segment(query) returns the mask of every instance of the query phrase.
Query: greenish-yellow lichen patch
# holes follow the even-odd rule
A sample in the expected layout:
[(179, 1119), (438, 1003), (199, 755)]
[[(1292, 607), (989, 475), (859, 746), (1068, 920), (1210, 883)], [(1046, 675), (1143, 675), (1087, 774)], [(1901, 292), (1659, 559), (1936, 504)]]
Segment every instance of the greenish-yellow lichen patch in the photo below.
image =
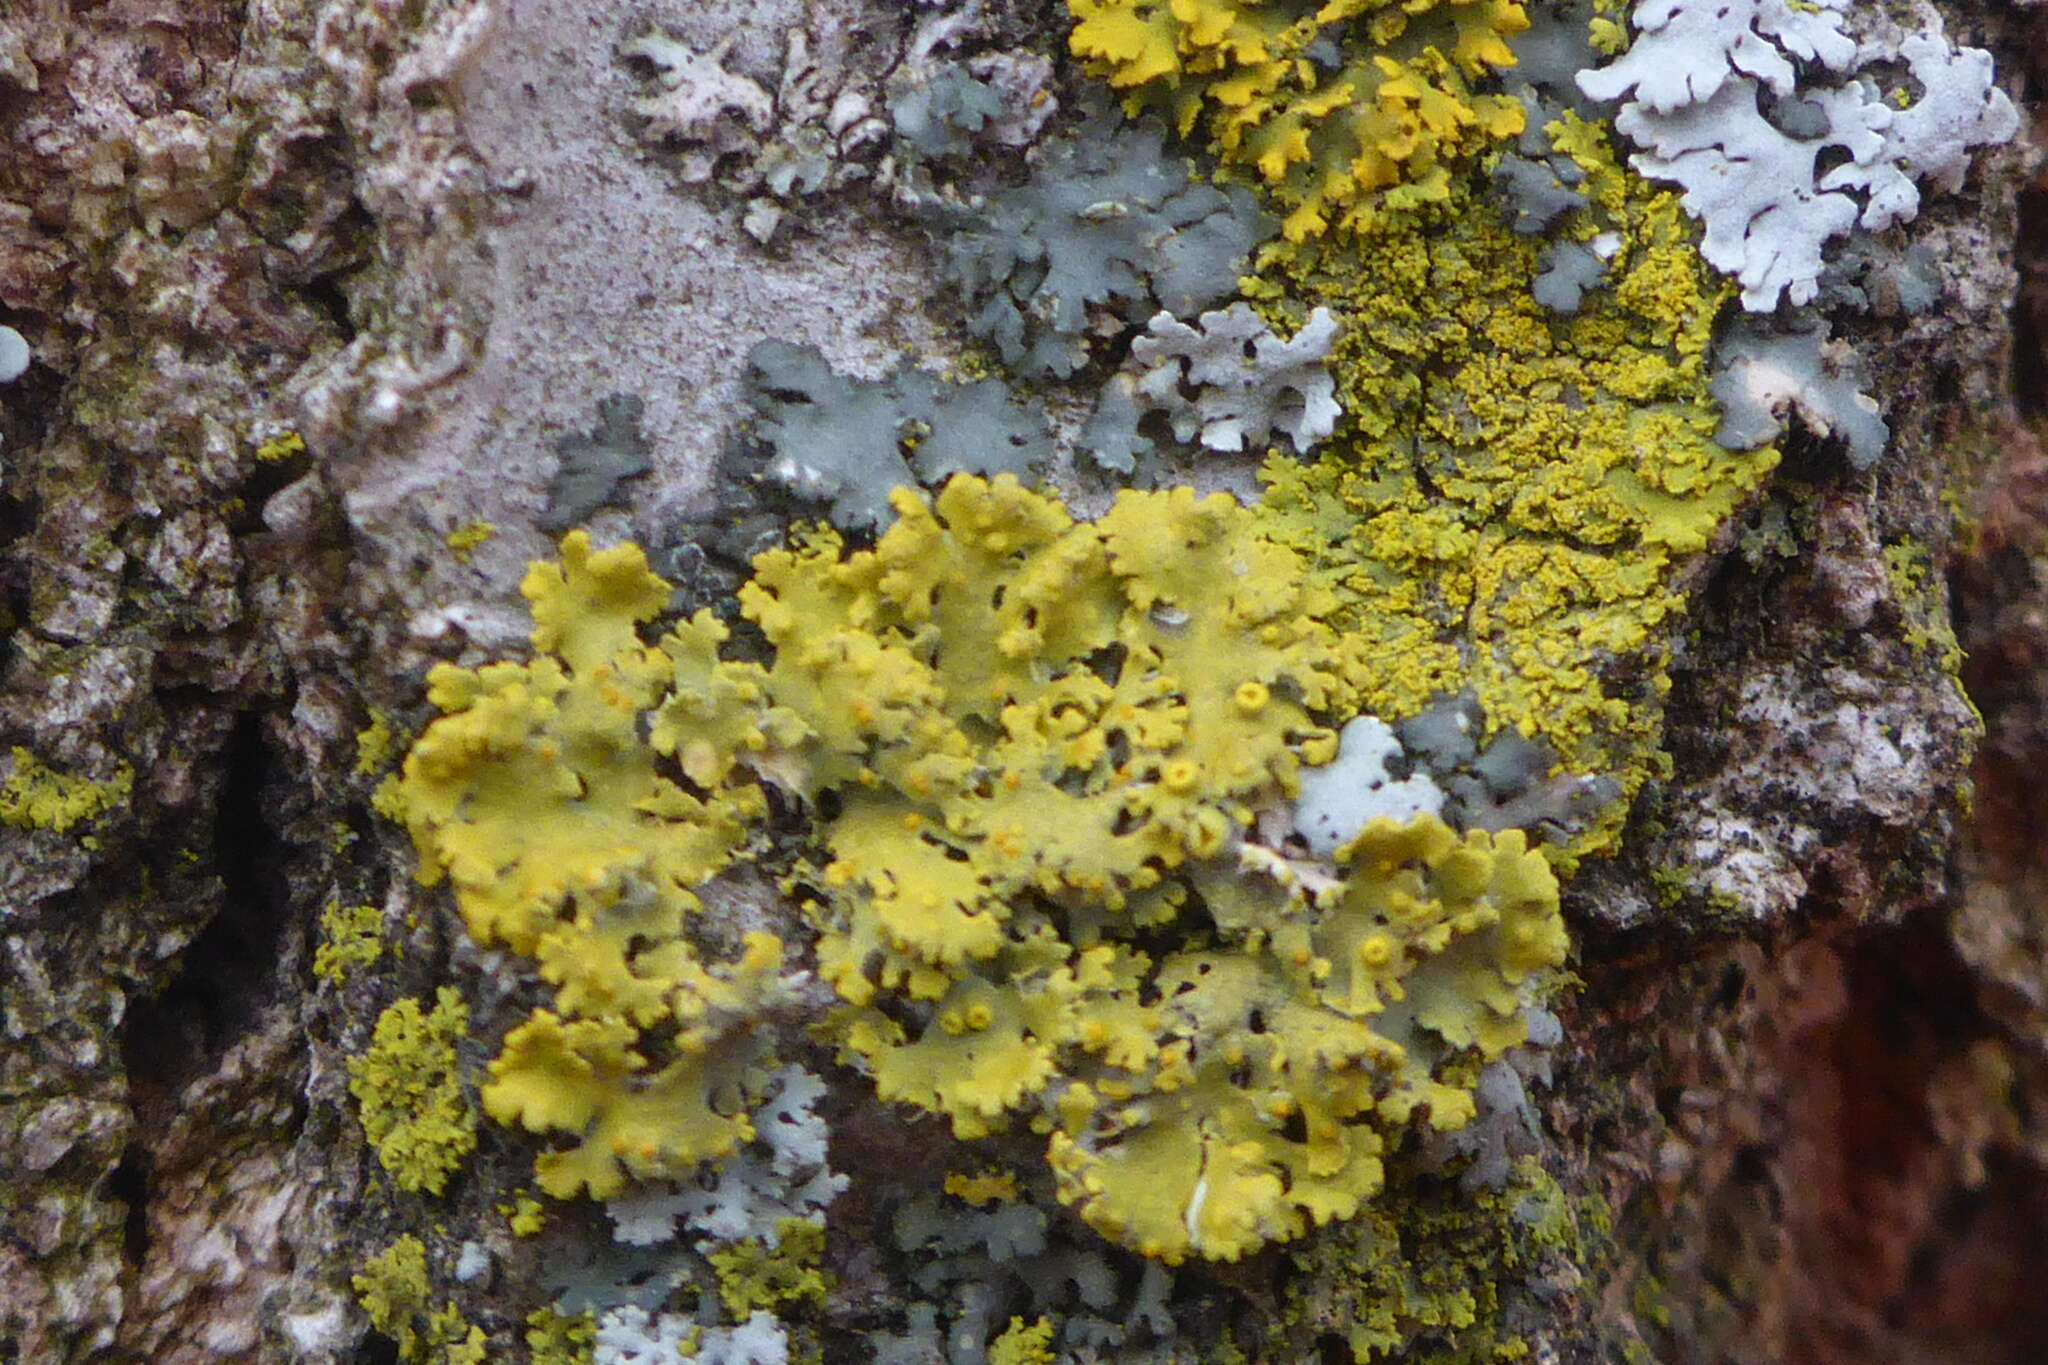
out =
[(944, 1193), (973, 1205), (980, 1206), (1014, 1202), (1020, 1197), (1018, 1182), (1015, 1174), (991, 1168), (977, 1173), (949, 1173), (944, 1180)]
[(1883, 547), (1883, 560), (1895, 603), (1903, 619), (1906, 643), (1913, 649), (1927, 652), (1938, 658), (1944, 671), (1953, 676), (1959, 674), (1964, 655), (1953, 629), (1943, 579), (1934, 572), (1928, 549), (1914, 541), (1901, 541)]
[(369, 904), (345, 905), (337, 900), (328, 904), (321, 914), (321, 940), (315, 950), (312, 968), (315, 976), (337, 986), (345, 985), (350, 973), (376, 961), (384, 952), (383, 913), (379, 907)]
[(1337, 1232), (1292, 1256), (1298, 1273), (1288, 1280), (1289, 1311), (1318, 1336), (1336, 1335), (1345, 1341), (1355, 1362), (1398, 1360), (1447, 1365), (1481, 1365), (1529, 1357), (1532, 1343), (1519, 1333), (1536, 1324), (1527, 1307), (1548, 1301), (1559, 1284), (1576, 1282), (1583, 1272), (1586, 1246), (1579, 1217), (1555, 1179), (1532, 1159), (1518, 1160), (1502, 1190), (1462, 1190), (1455, 1182), (1433, 1178), (1408, 1187)]
[(1054, 1324), (1050, 1318), (1041, 1317), (1028, 1324), (1022, 1317), (1012, 1317), (1005, 1331), (990, 1344), (988, 1354), (989, 1365), (1054, 1365), (1058, 1356), (1053, 1346)]
[(750, 1238), (710, 1253), (708, 1258), (717, 1278), (721, 1301), (728, 1316), (735, 1322), (744, 1322), (757, 1312), (784, 1314), (801, 1303), (821, 1304), (832, 1283), (820, 1266), (826, 1233), (823, 1226), (798, 1217), (779, 1220), (774, 1246), (759, 1238)]
[(448, 533), (444, 543), (459, 562), (467, 564), (475, 551), (495, 534), (497, 528), (492, 522), (476, 519)]
[(0, 785), (0, 823), (22, 830), (47, 830), (61, 835), (127, 804), (133, 785), (133, 769), (120, 763), (107, 778), (93, 779), (60, 772), (44, 764), (30, 750), (18, 746), (12, 749), (13, 770)]
[(530, 1365), (587, 1365), (591, 1358), (597, 1332), (590, 1314), (564, 1315), (551, 1306), (535, 1310), (527, 1316), (525, 1338), (530, 1354)]
[(409, 1234), (396, 1239), (385, 1251), (370, 1259), (352, 1279), (354, 1289), (375, 1330), (397, 1344), (399, 1359), (409, 1365), (482, 1365), (486, 1358), (485, 1337), (481, 1327), (467, 1323), (452, 1302), (433, 1307), (424, 1243)]
[(404, 998), (385, 1010), (376, 1023), (370, 1048), (348, 1062), (350, 1092), (356, 1100), (366, 1137), (400, 1190), (438, 1195), (476, 1145), (476, 1115), (461, 1080), (456, 1047), (467, 1031), (468, 1010), (459, 992), (445, 985), (437, 990), (434, 1008), (423, 1012), (417, 1000)]
[(515, 1194), (512, 1200), (497, 1207), (497, 1211), (507, 1219), (508, 1226), (515, 1237), (531, 1237), (536, 1235), (544, 1228), (546, 1221), (544, 1205), (528, 1191), (520, 1191)]
[(373, 708), (369, 713), (369, 724), (355, 734), (357, 756), (354, 770), (358, 775), (371, 776), (383, 770), (391, 761), (397, 750), (396, 737), (388, 717), (383, 711)]
[[(1473, 690), (1491, 724), (1548, 741), (1572, 773), (1613, 775), (1631, 795), (1658, 766), (1669, 630), (1682, 606), (1679, 575), (1776, 466), (1775, 449), (1731, 453), (1713, 442), (1719, 415), (1707, 390), (1706, 354), (1712, 322), (1728, 291), (1700, 262), (1679, 203), (1618, 165), (1601, 130), (1568, 117), (1550, 127), (1555, 144), (1585, 171), (1586, 227), (1610, 232), (1607, 281), (1574, 316), (1549, 313), (1530, 297), (1539, 262), (1536, 244), (1511, 231), (1480, 174), (1458, 176), (1443, 202), (1380, 218), (1343, 237), (1268, 251), (1265, 269), (1276, 307), (1293, 295), (1337, 311), (1346, 324), (1332, 364), (1350, 421), (1313, 465), (1275, 457), (1266, 464), (1262, 527), (1297, 550), (1338, 605), (1329, 617), (1346, 644), (1344, 675), (1365, 711), (1391, 719), (1417, 714), (1434, 694)], [(1574, 847), (1596, 848), (1616, 835), (1622, 805)]]
[(307, 447), (302, 435), (294, 430), (286, 430), (266, 439), (256, 446), (255, 455), (259, 461), (267, 463), (278, 463), (304, 453)]

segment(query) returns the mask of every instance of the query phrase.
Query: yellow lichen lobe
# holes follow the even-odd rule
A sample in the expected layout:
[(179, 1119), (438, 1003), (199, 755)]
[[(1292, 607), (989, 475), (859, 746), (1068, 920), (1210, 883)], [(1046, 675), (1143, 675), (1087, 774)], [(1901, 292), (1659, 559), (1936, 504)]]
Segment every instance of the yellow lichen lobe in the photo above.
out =
[(629, 1177), (681, 1176), (748, 1139), (745, 1111), (765, 1045), (750, 1024), (779, 991), (780, 945), (769, 935), (749, 939), (736, 961), (706, 963), (685, 932), (700, 907), (694, 891), (731, 860), (748, 822), (766, 809), (753, 772), (737, 769), (738, 753), (758, 754), (783, 729), (781, 716), (759, 704), (760, 670), (716, 658), (724, 629), (705, 613), (647, 645), (639, 628), (667, 605), (669, 590), (630, 544), (597, 552), (580, 531), (564, 539), (561, 561), (535, 564), (522, 587), (533, 606), (535, 656), (529, 664), (495, 663), (473, 670), (440, 665), (429, 676), (429, 698), (445, 713), (413, 744), (391, 804), (409, 824), (426, 883), (446, 878), (473, 936), (528, 956), (556, 992), (553, 1009), (539, 1009), (508, 1034), (481, 1097), (494, 1120), (571, 1136), (574, 1146), (540, 1157), (537, 1182), (550, 1195), (615, 1194)]

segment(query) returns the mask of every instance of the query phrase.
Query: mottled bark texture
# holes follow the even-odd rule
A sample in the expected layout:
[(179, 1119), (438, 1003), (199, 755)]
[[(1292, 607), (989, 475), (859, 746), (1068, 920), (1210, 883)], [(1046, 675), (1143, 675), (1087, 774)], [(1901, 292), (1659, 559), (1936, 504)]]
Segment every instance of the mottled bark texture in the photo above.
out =
[[(504, 1268), (462, 1300), (498, 1350), (541, 1297), (495, 1206), (526, 1182), (530, 1148), (495, 1127), (445, 1201), (395, 1195), (365, 1144), (343, 1070), (385, 1004), (459, 977), (487, 1010), (491, 964), (411, 872), (403, 834), (373, 815), (356, 735), (380, 715), (403, 735), (426, 721), (419, 680), (430, 661), (505, 653), (525, 632), (517, 578), (552, 542), (542, 527), (555, 445), (612, 392), (641, 393), (654, 470), (607, 533), (639, 537), (719, 591), (744, 509), (714, 474), (751, 340), (821, 341), (874, 360), (953, 344), (922, 238), (850, 191), (763, 250), (717, 196), (688, 192), (625, 131), (635, 83), (615, 45), (661, 24), (705, 42), (735, 27), (734, 69), (773, 72), (786, 28), (808, 24), (816, 89), (886, 66), (905, 38), (905, 5), (839, 0), (703, 7), (687, 0), (15, 0), (0, 17), (0, 308), (34, 346), (33, 370), (0, 394), (0, 740), (72, 783), (131, 785), (93, 822), (10, 820), (0, 839), (0, 1361), (323, 1362), (391, 1360), (356, 1302), (349, 1277), (402, 1231), (489, 1244)], [(2048, 328), (2048, 186), (2025, 148), (1986, 155), (1966, 195), (1933, 201), (1916, 229), (1968, 284), (1931, 315), (1869, 318), (1854, 337), (1888, 406), (1893, 452), (1861, 476), (1795, 436), (1784, 468), (1696, 583), (1670, 710), (1671, 775), (1640, 798), (1623, 855), (1586, 869), (1567, 891), (1584, 989), (1566, 1005), (1542, 1160), (1571, 1199), (1610, 1213), (1599, 1244), (1518, 1310), (1540, 1358), (1574, 1361), (2037, 1361), (2048, 1349), (2048, 1309), (2032, 1280), (2048, 1249), (2048, 860), (2041, 837), (2048, 720)], [(1325, 1275), (1291, 1301), (1342, 1300), (1344, 1260), (1273, 1257), (1183, 1276), (1180, 1307), (1191, 1323), (1267, 1312), (1285, 1275)], [(379, 905), (406, 937), (343, 990), (311, 971), (323, 909)], [(858, 1249), (834, 1243), (825, 1358), (853, 1360), (895, 1289)], [(2031, 97), (2048, 70), (2041, 16), (2002, 7), (1953, 15)], [(902, 1163), (903, 1133), (844, 1077), (835, 1165)], [(1275, 1313), (1271, 1359), (1342, 1359), (1341, 1339)], [(1055, 53), (1064, 13), (1018, 4), (987, 21)], [(1948, 565), (1967, 696), (1945, 664)], [(1768, 514), (1784, 543), (1746, 554), (1740, 540)], [(446, 537), (480, 521), (497, 528), (472, 554)], [(1884, 556), (1920, 546), (1923, 583)]]

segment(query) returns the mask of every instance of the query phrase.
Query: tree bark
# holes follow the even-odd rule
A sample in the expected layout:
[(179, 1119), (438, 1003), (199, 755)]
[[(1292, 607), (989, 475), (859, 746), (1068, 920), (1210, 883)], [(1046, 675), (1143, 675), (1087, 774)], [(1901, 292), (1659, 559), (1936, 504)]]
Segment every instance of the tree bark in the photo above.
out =
[[(529, 627), (520, 576), (557, 547), (550, 479), (608, 396), (636, 394), (650, 469), (588, 523), (601, 540), (642, 542), (691, 606), (724, 604), (783, 522), (730, 462), (747, 350), (764, 337), (819, 346), (842, 367), (878, 375), (904, 355), (970, 356), (926, 233), (858, 177), (807, 198), (698, 182), (632, 110), (650, 82), (620, 44), (662, 30), (756, 83), (790, 127), (846, 90), (878, 102), (890, 73), (951, 9), (984, 51), (1041, 56), (1066, 129), (1090, 82), (1066, 54), (1064, 5), (798, 0), (25, 0), (0, 18), (0, 302), (35, 361), (0, 397), (0, 728), (15, 758), (0, 844), (0, 1361), (331, 1362), (398, 1359), (351, 1279), (405, 1235), (426, 1242), (433, 1305), (455, 1304), (498, 1359), (523, 1359), (549, 1265), (606, 1228), (592, 1211), (553, 1213), (540, 1241), (510, 1235), (502, 1209), (532, 1184), (532, 1140), (491, 1123), (443, 1196), (398, 1189), (366, 1139), (349, 1072), (392, 1002), (462, 984), (475, 1032), (457, 1048), (472, 1095), (532, 967), (475, 944), (372, 793), (434, 716), (421, 682), (432, 663), (520, 657)], [(1891, 451), (1864, 473), (1795, 432), (1779, 472), (1688, 573), (1661, 744), (1670, 768), (1637, 795), (1624, 839), (1565, 882), (1578, 989), (1562, 1002), (1535, 1155), (1561, 1202), (1553, 1240), (1489, 1252), (1477, 1325), (1403, 1317), (1393, 1358), (1477, 1358), (1499, 1348), (1557, 1361), (2036, 1361), (2048, 1323), (2029, 1276), (2048, 1251), (2048, 964), (2035, 766), (2048, 746), (2048, 458), (2042, 448), (2048, 183), (2018, 144), (1979, 153), (1966, 193), (1930, 198), (1911, 234), (1948, 265), (1938, 310), (1837, 320), (1884, 400)], [(1174, 1273), (1172, 1359), (1342, 1360), (1367, 1307), (1372, 1238), (1399, 1237), (1407, 1273), (1428, 1278), (1433, 1231), (1366, 1220), (1231, 1264), (1192, 1262)], [(829, 1360), (865, 1359), (925, 1293), (891, 1241), (882, 1189), (973, 1158), (824, 1059), (835, 1168), (852, 1180), (828, 1220), (826, 1293), (796, 1338)], [(2048, 68), (2048, 37), (2024, 11), (1949, 6), (1950, 34), (1994, 49), (2009, 90)], [(385, 946), (346, 974), (315, 971), (334, 907), (375, 906)], [(737, 878), (714, 904), (734, 924), (796, 914), (771, 875)], [(1467, 1197), (1450, 1187), (1401, 1206), (1455, 1228)], [(1765, 514), (1786, 529), (1783, 553), (1743, 550)], [(1048, 1205), (1061, 1246), (1095, 1246), (1077, 1218)], [(1105, 1247), (1126, 1299), (1143, 1262)], [(489, 1252), (489, 1274), (455, 1276), (464, 1243)]]

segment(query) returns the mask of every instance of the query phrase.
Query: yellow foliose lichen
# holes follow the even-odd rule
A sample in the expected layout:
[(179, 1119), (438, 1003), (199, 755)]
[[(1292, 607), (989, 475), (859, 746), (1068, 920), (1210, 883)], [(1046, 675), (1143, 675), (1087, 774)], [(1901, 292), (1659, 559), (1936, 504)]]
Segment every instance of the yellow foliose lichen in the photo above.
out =
[[(1073, 524), (1055, 503), (1010, 483), (955, 479), (931, 504), (899, 494), (899, 520), (871, 550), (844, 556), (827, 536), (767, 557), (741, 600), (779, 652), (767, 684), (777, 699), (833, 717), (830, 757), (808, 765), (848, 783), (822, 836), (831, 856), (819, 879), (819, 968), (847, 1002), (834, 1033), (886, 1097), (945, 1115), (967, 1140), (1025, 1121), (1046, 1132), (1058, 1192), (1104, 1234), (1156, 1258), (1233, 1257), (1353, 1211), (1379, 1186), (1381, 1145), (1418, 1110), (1451, 1128), (1471, 1115), (1470, 1089), (1440, 1079), (1450, 1058), (1494, 1056), (1522, 1038), (1522, 997), (1565, 957), (1554, 878), (1518, 835), (1457, 837), (1440, 822), (1370, 828), (1350, 849), (1336, 891), (1246, 890), (1240, 864), (1257, 812), (1286, 802), (1302, 763), (1328, 760), (1334, 739), (1316, 717), (1344, 704), (1328, 598), (1307, 584), (1296, 556), (1260, 537), (1256, 517), (1227, 498), (1127, 491), (1097, 523)], [(1377, 962), (1373, 986), (1356, 964), (1361, 951)]]
[[(568, 1136), (574, 1145), (539, 1158), (537, 1182), (549, 1195), (610, 1197), (631, 1177), (683, 1176), (752, 1136), (744, 1113), (758, 1090), (765, 1043), (751, 1025), (777, 993), (781, 947), (771, 935), (752, 935), (734, 960), (706, 962), (690, 937), (699, 886), (728, 863), (764, 802), (753, 775), (734, 770), (729, 754), (763, 748), (776, 718), (742, 700), (759, 694), (759, 669), (715, 658), (723, 628), (706, 612), (649, 647), (637, 631), (667, 604), (669, 591), (634, 546), (594, 552), (583, 533), (569, 535), (559, 562), (536, 564), (521, 587), (533, 605), (535, 659), (468, 669), (440, 665), (429, 676), (429, 697), (444, 714), (416, 742), (384, 804), (408, 823), (425, 883), (448, 879), (472, 935), (532, 958), (556, 999), (508, 1034), (481, 1097), (495, 1121)], [(692, 717), (691, 738), (659, 725), (657, 711), (679, 706)], [(701, 738), (718, 740), (709, 758), (691, 748)]]
[[(562, 1132), (576, 1139), (574, 1147), (545, 1153), (536, 1162), (536, 1182), (545, 1193), (564, 1199), (585, 1191), (598, 1198), (612, 1197), (632, 1178), (680, 1177), (707, 1159), (725, 1156), (754, 1135), (744, 1110), (759, 1084), (760, 1041), (746, 1025), (775, 997), (781, 960), (778, 941), (758, 934), (739, 964), (707, 967), (684, 959), (680, 938), (642, 952), (668, 971), (668, 1019), (683, 1025), (661, 1043), (662, 1062), (654, 1060), (654, 1037), (625, 1016), (576, 1018), (541, 1009), (508, 1033), (482, 1092), (483, 1108), (497, 1122), (539, 1133)], [(584, 964), (558, 959), (569, 995)], [(614, 950), (612, 968), (630, 974), (631, 966)]]
[(1419, 1111), (1440, 1130), (1460, 1127), (1473, 1116), (1473, 1100), (1453, 1061), (1494, 1058), (1526, 1038), (1522, 1012), (1531, 987), (1564, 961), (1567, 950), (1553, 874), (1517, 833), (1459, 835), (1427, 816), (1405, 827), (1376, 819), (1339, 855), (1342, 880), (1313, 894), (1299, 888), (1248, 896), (1217, 885), (1244, 872), (1211, 868), (1195, 880), (1215, 929), (1208, 944), (1164, 957), (1145, 985), (1156, 998), (1156, 1044), (1144, 1065), (1071, 1064), (1066, 1075), (1098, 1096), (1092, 1107), (1065, 1110), (1048, 1146), (1061, 1195), (1104, 1235), (1173, 1262), (1191, 1254), (1227, 1260), (1355, 1213), (1381, 1186), (1381, 1151)]
[(1283, 231), (1291, 241), (1309, 240), (1334, 226), (1349, 228), (1374, 220), (1382, 208), (1399, 209), (1444, 198), (1456, 162), (1524, 129), (1524, 108), (1513, 96), (1474, 92), (1474, 82), (1515, 62), (1506, 40), (1528, 28), (1527, 14), (1512, 0), (1068, 0), (1075, 21), (1071, 50), (1126, 97), (1127, 108), (1161, 107), (1184, 137), (1200, 129), (1224, 164), (1250, 167), (1284, 214)]
[(887, 1098), (944, 1115), (963, 1139), (1025, 1123), (1046, 1135), (1056, 1191), (1107, 1236), (1159, 1259), (1232, 1258), (1356, 1210), (1379, 1187), (1381, 1148), (1416, 1115), (1443, 1129), (1469, 1118), (1471, 1075), (1522, 1036), (1522, 1013), (1565, 957), (1554, 878), (1518, 834), (1458, 836), (1439, 821), (1371, 826), (1318, 875), (1278, 875), (1291, 858), (1261, 841), (1261, 818), (1283, 818), (1301, 769), (1335, 754), (1329, 719), (1356, 707), (1331, 617), (1339, 598), (1230, 497), (1128, 490), (1092, 524), (1012, 480), (961, 477), (927, 500), (899, 490), (896, 524), (863, 551), (822, 530), (759, 557), (740, 604), (773, 652), (762, 666), (721, 660), (722, 626), (702, 615), (646, 647), (637, 629), (668, 596), (635, 552), (565, 541), (563, 560), (530, 573), (539, 654), (530, 664), (435, 670), (430, 683), (444, 714), (406, 761), (402, 803), (430, 877), (447, 875), (474, 933), (532, 956), (556, 998), (507, 1034), (482, 1098), (493, 1119), (574, 1139), (536, 1166), (544, 1191), (610, 1197), (628, 1178), (677, 1174), (742, 1142), (760, 1044), (748, 1025), (776, 996), (780, 944), (758, 935), (738, 963), (703, 963), (690, 935), (695, 887), (734, 856), (766, 782), (816, 809), (820, 865), (807, 872), (819, 970), (845, 1003), (829, 1030)]

